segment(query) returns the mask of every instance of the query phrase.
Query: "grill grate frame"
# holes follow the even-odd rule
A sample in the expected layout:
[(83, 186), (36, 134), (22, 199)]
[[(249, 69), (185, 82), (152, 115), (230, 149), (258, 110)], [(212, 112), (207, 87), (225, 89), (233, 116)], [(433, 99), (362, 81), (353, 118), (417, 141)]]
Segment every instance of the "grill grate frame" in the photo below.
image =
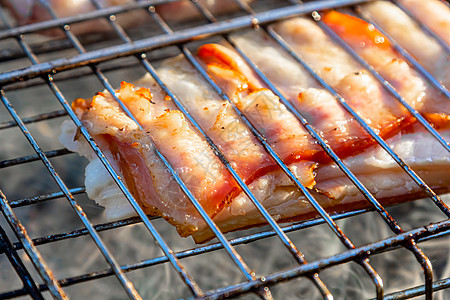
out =
[[(121, 281), (130, 298), (139, 299), (138, 295), (124, 274), (125, 271), (170, 261), (196, 297), (226, 297), (257, 290), (290, 278), (307, 275), (314, 281), (325, 298), (331, 298), (330, 292), (314, 274), (324, 268), (352, 260), (359, 261), (372, 277), (377, 288), (377, 299), (383, 296), (382, 282), (377, 282), (378, 276), (368, 263), (369, 251), (373, 254), (397, 247), (411, 248), (425, 270), (425, 288), (410, 289), (406, 294), (420, 293), (431, 299), (432, 291), (449, 286), (449, 279), (433, 283), (429, 260), (415, 243), (448, 233), (450, 222), (444, 221), (422, 228), (404, 232), (395, 221), (362, 184), (346, 167), (320, 137), (312, 126), (291, 106), (290, 109), (333, 159), (376, 208), (330, 216), (300, 183), (296, 182), (321, 215), (319, 219), (281, 227), (265, 212), (266, 217), (275, 230), (247, 236), (228, 241), (217, 228), (213, 229), (221, 243), (174, 253), (153, 226), (150, 219), (145, 215), (112, 168), (86, 130), (76, 118), (52, 77), (52, 73), (88, 65), (105, 87), (113, 94), (114, 89), (97, 64), (115, 58), (126, 56), (135, 56), (150, 74), (158, 81), (156, 73), (143, 52), (169, 45), (177, 44), (185, 56), (193, 65), (224, 98), (232, 103), (201, 68), (184, 44), (200, 35), (222, 35), (232, 43), (226, 34), (231, 31), (251, 26), (256, 24), (264, 28), (264, 24), (297, 15), (327, 8), (362, 3), (367, 1), (331, 1), (309, 2), (263, 13), (254, 13), (240, 0), (235, 1), (249, 14), (226, 22), (214, 22), (213, 15), (198, 3), (192, 2), (211, 23), (185, 32), (174, 32), (154, 10), (149, 9), (149, 13), (168, 34), (133, 42), (119, 25), (110, 19), (110, 15), (136, 9), (148, 8), (159, 4), (174, 1), (141, 1), (122, 7), (101, 8), (96, 0), (91, 0), (98, 9), (84, 16), (50, 20), (36, 24), (6, 29), (0, 33), (0, 38), (15, 37), (33, 65), (23, 69), (0, 74), (0, 86), (6, 86), (1, 95), (2, 100), (17, 124), (35, 149), (37, 154), (1, 162), (1, 168), (42, 159), (61, 188), (60, 192), (9, 202), (2, 193), (1, 207), (16, 232), (25, 234), (13, 246), (14, 251), (24, 248), (40, 270), (47, 284), (38, 286), (39, 291), (50, 289), (55, 298), (64, 298), (63, 286), (103, 276), (115, 274)], [(74, 199), (73, 194), (84, 193), (84, 187), (68, 189), (47, 158), (68, 154), (65, 149), (43, 152), (24, 125), (69, 114), (100, 158), (140, 216), (116, 222), (92, 225)], [(90, 234), (101, 248), (102, 243), (97, 231), (125, 226), (142, 221), (167, 255), (152, 259), (142, 264), (119, 266), (106, 248), (102, 250), (113, 268), (80, 276), (57, 281), (50, 276), (50, 271), (41, 258), (35, 246), (66, 238)], [(234, 245), (274, 235), (279, 236), (301, 265), (307, 262), (284, 233), (313, 225), (326, 222), (349, 250), (333, 257), (298, 266), (290, 270), (262, 278), (256, 278), (234, 249)], [(72, 204), (87, 228), (32, 240), (26, 236), (26, 230), (20, 231), (20, 222), (14, 215), (12, 208), (57, 198), (64, 195)], [(181, 258), (215, 250), (222, 247), (226, 248), (233, 260), (246, 275), (249, 282), (206, 293), (202, 292), (182, 267)], [(26, 80), (40, 76), (56, 95), (65, 110), (40, 115), (22, 120), (14, 110), (6, 95), (9, 85), (20, 80)], [(362, 247), (355, 247), (336, 224), (334, 220), (374, 210), (378, 211), (397, 235), (391, 238)], [(71, 58), (39, 63), (35, 54), (22, 38), (22, 34), (60, 26), (80, 54)], [(104, 49), (86, 52), (76, 36), (65, 25), (105, 16), (125, 44)], [(450, 212), (442, 201), (368, 126), (361, 119), (363, 126), (425, 191), (435, 203), (448, 217)], [(249, 121), (245, 122), (273, 157), (282, 167), (291, 179), (296, 180)], [(166, 160), (166, 165), (196, 207), (201, 208)], [(421, 123), (450, 151), (449, 144), (422, 118)], [(174, 95), (160, 82), (162, 86), (194, 125), (195, 121)], [(28, 287), (6, 294), (0, 294), (0, 298), (29, 294)], [(233, 174), (232, 168), (214, 144), (208, 140), (221, 159)], [(354, 116), (358, 117), (338, 94), (329, 89)], [(241, 179), (235, 177), (250, 197), (254, 198)], [(0, 123), (0, 130), (14, 125), (10, 122)], [(397, 95), (399, 101), (418, 115), (416, 111), (411, 108)], [(265, 208), (254, 199), (257, 206), (264, 214)], [(289, 102), (276, 92), (285, 105), (289, 107)], [(303, 64), (300, 58), (290, 51), (296, 59)], [(268, 29), (268, 33), (277, 40), (273, 32)], [(337, 41), (339, 45), (346, 46), (342, 41)], [(261, 297), (269, 297), (267, 291)], [(264, 74), (258, 72), (265, 81)], [(257, 66), (251, 65), (257, 71)], [(372, 72), (369, 66), (364, 66)], [(203, 216), (208, 219), (204, 211)]]

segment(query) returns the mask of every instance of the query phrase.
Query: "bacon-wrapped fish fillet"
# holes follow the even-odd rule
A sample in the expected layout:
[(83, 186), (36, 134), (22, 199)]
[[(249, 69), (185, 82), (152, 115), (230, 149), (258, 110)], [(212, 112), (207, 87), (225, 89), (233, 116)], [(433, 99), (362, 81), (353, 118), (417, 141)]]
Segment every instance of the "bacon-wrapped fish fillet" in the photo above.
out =
[[(135, 83), (142, 87), (148, 87), (155, 92), (151, 94), (147, 88), (135, 88), (132, 84), (123, 83), (121, 88), (116, 94), (126, 105), (145, 130), (139, 130), (136, 124), (128, 118), (109, 94), (101, 93), (90, 100), (77, 99), (72, 106), (102, 149), (114, 163), (115, 169), (124, 179), (131, 192), (148, 213), (161, 215), (176, 226), (183, 236), (205, 231), (205, 224), (154, 154), (149, 137), (154, 140), (158, 148), (169, 161), (208, 214), (213, 217), (228, 203), (236, 197), (244, 198), (250, 202), (237, 185), (200, 136), (190, 128), (180, 111), (174, 109), (174, 105), (155, 85), (153, 81), (147, 76)], [(185, 61), (178, 58), (166, 61), (159, 71), (162, 77), (175, 92), (182, 91), (180, 99), (188, 107), (192, 107), (191, 113), (223, 153), (237, 172), (257, 195), (258, 200), (263, 201), (277, 194), (280, 178), (285, 180), (285, 176), (248, 129), (242, 123), (226, 101), (220, 99), (201, 79)], [(122, 217), (133, 214), (117, 189), (111, 191), (112, 183), (105, 184), (101, 178), (102, 187), (96, 185), (95, 178), (103, 175), (102, 167), (96, 158), (89, 153), (87, 146), (81, 142), (70, 143), (70, 140), (75, 131), (72, 127), (72, 133), (64, 133), (62, 139), (69, 149), (82, 153), (93, 160), (87, 170), (86, 186), (89, 196), (106, 207), (106, 214), (113, 218)], [(305, 186), (311, 187), (315, 184), (314, 173), (316, 162), (297, 157), (289, 158), (290, 167)]]
[[(74, 108), (91, 133), (108, 155), (118, 173), (124, 178), (130, 190), (147, 212), (160, 215), (176, 226), (183, 236), (192, 235), (196, 242), (203, 242), (214, 236), (156, 157), (149, 143), (149, 138), (155, 140), (156, 146), (169, 160), (208, 213), (224, 232), (262, 225), (267, 223), (247, 196), (239, 188), (199, 133), (191, 127), (169, 98), (158, 88), (148, 75), (133, 85), (125, 84), (117, 93), (144, 127), (143, 131), (127, 116), (107, 93), (98, 95), (92, 100), (79, 100), (74, 103)], [(303, 19), (294, 19), (278, 24), (274, 27), (326, 81), (330, 83), (364, 119), (427, 184), (437, 192), (447, 192), (450, 185), (450, 155), (430, 134), (426, 133), (412, 116), (371, 76), (344, 51), (334, 44), (313, 22)], [(232, 34), (233, 39), (319, 132), (330, 146), (379, 201), (388, 204), (423, 196), (423, 192), (393, 160), (355, 121), (353, 117), (340, 106), (335, 98), (314, 81), (303, 68), (259, 31)], [(199, 48), (198, 55), (209, 73), (303, 184), (307, 187), (322, 206), (333, 212), (362, 208), (371, 205), (360, 192), (314, 141), (295, 117), (265, 85), (236, 52), (226, 45), (207, 44)], [(158, 75), (177, 96), (200, 126), (217, 146), (257, 198), (275, 219), (281, 222), (304, 219), (318, 215), (301, 192), (278, 167), (226, 101), (222, 99), (182, 57), (162, 61), (157, 68)], [(89, 197), (104, 205), (111, 218), (124, 217), (133, 213), (110, 177), (82, 139), (72, 140), (77, 131), (66, 123), (66, 131), (62, 136), (63, 143), (70, 149), (89, 157), (92, 161), (87, 168), (86, 186)], [(433, 123), (445, 139), (450, 139), (449, 128), (442, 123)], [(423, 103), (412, 98), (411, 103), (420, 109)], [(128, 161), (143, 168), (127, 167)], [(133, 176), (137, 170), (144, 170), (143, 175)], [(139, 189), (150, 188), (143, 193)], [(150, 180), (151, 184), (139, 183)]]
[[(375, 143), (368, 135), (336, 101), (333, 97), (314, 82), (303, 69), (265, 36), (259, 32), (232, 34), (233, 40), (276, 86), (321, 133), (331, 147), (362, 182), (383, 203), (388, 204), (410, 198), (414, 198), (421, 194), (421, 190), (380, 146), (373, 147)], [(317, 36), (317, 26), (309, 21), (296, 19), (275, 26), (281, 32), (284, 26), (296, 26), (297, 21), (309, 28), (288, 28), (291, 32), (283, 31), (284, 37), (291, 41), (298, 39), (304, 42), (306, 37), (294, 35), (295, 30), (300, 30), (311, 37), (312, 44), (303, 48), (301, 53), (303, 57), (307, 56), (319, 73), (329, 72), (325, 76), (346, 98), (349, 103), (388, 143), (430, 186), (441, 192), (447, 191), (449, 187), (448, 172), (441, 169), (441, 165), (449, 165), (450, 155), (433, 137), (426, 133), (406, 111), (388, 94), (384, 91), (381, 85), (357, 64), (342, 50), (328, 40), (319, 48), (314, 39), (325, 39), (324, 34)], [(227, 47), (209, 44), (200, 47), (198, 54), (205, 64), (210, 74), (234, 100), (238, 105), (247, 94), (251, 95), (253, 90), (264, 90), (263, 85), (238, 54)], [(321, 205), (332, 211), (340, 211), (370, 206), (359, 191), (335, 164), (320, 160), (322, 151), (318, 149), (314, 156), (316, 160), (321, 162), (316, 170), (316, 184), (312, 193)], [(252, 204), (236, 198), (213, 219), (226, 231), (241, 227), (265, 223)], [(271, 213), (281, 221), (296, 220), (317, 215), (301, 193), (286, 180), (284, 192), (292, 194), (291, 201), (264, 203)], [(449, 138), (449, 130), (440, 130), (445, 139)], [(252, 119), (250, 114), (243, 109), (244, 113)], [(430, 163), (430, 157), (434, 157)]]

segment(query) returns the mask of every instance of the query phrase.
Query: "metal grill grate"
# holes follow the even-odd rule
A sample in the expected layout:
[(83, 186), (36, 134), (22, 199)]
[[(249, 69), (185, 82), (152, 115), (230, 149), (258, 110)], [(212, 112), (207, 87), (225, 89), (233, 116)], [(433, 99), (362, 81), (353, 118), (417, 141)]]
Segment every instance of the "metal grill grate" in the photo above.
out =
[[(11, 201), (0, 191), (2, 213), (19, 241), (11, 243), (4, 231), (0, 231), (0, 252), (5, 254), (23, 283), (23, 287), (1, 293), (0, 299), (29, 295), (40, 300), (47, 289), (55, 299), (63, 299), (67, 296), (63, 287), (114, 275), (130, 299), (141, 298), (126, 272), (169, 262), (195, 298), (225, 298), (252, 292), (261, 298), (271, 299), (270, 286), (299, 277), (309, 278), (325, 299), (332, 299), (332, 294), (319, 275), (322, 270), (351, 261), (358, 263), (373, 281), (377, 298), (399, 299), (423, 294), (430, 300), (433, 292), (450, 286), (450, 278), (433, 282), (433, 272), (430, 260), (416, 244), (448, 234), (450, 226), (450, 210), (442, 200), (386, 143), (345, 101), (341, 96), (328, 85), (266, 24), (302, 14), (311, 14), (319, 26), (384, 85), (391, 94), (450, 152), (450, 144), (375, 71), (321, 21), (317, 12), (324, 9), (362, 3), (367, 1), (324, 0), (299, 3), (292, 1), (284, 6), (256, 13), (246, 2), (235, 0), (243, 15), (219, 22), (201, 2), (193, 1), (193, 5), (209, 24), (174, 31), (153, 7), (171, 1), (141, 1), (123, 6), (103, 8), (100, 1), (90, 0), (97, 9), (81, 16), (57, 18), (50, 6), (46, 7), (53, 19), (30, 25), (11, 27), (8, 19), (0, 9), (0, 15), (6, 27), (0, 33), (0, 39), (15, 39), (22, 50), (13, 53), (9, 52), (0, 57), (4, 62), (26, 57), (33, 65), (0, 74), (1, 99), (14, 121), (0, 122), (0, 130), (18, 127), (36, 153), (0, 161), (1, 169), (41, 160), (61, 191), (33, 196)], [(268, 222), (269, 229), (231, 239), (227, 239), (214, 224), (162, 154), (155, 150), (172, 175), (213, 231), (219, 242), (194, 248), (174, 251), (171, 243), (155, 227), (156, 218), (146, 216), (122, 181), (71, 109), (57, 82), (94, 74), (105, 88), (114, 96), (114, 88), (104, 73), (130, 67), (130, 62), (116, 62), (118, 58), (129, 58), (131, 65), (142, 66), (171, 98), (191, 123), (205, 138), (237, 182)], [(249, 58), (238, 47), (228, 33), (241, 29), (259, 26), (338, 99), (338, 101), (420, 187), (446, 217), (433, 224), (405, 231), (392, 216), (338, 157), (308, 122), (285, 98)], [(371, 204), (373, 208), (331, 215), (326, 212), (308, 190), (296, 178), (258, 131), (209, 76), (189, 50), (187, 42), (211, 36), (219, 36), (229, 42), (302, 124)], [(158, 77), (151, 61), (162, 57), (147, 58), (147, 51), (172, 46), (176, 47), (204, 78), (233, 108), (275, 161), (302, 192), (321, 217), (310, 221), (280, 226), (255, 197), (224, 156), (189, 113), (189, 108), (185, 107)], [(70, 117), (96, 153), (139, 216), (118, 221), (93, 225), (74, 196), (86, 193), (84, 187), (69, 188), (50, 160), (71, 153), (64, 149), (44, 151), (30, 132), (28, 125), (65, 116)], [(86, 235), (91, 237), (109, 265), (106, 269), (61, 279), (55, 278), (50, 268), (41, 256), (37, 246), (46, 245), (71, 238), (79, 238)], [(85, 228), (30, 239), (27, 228), (13, 210), (63, 197), (67, 199)], [(407, 249), (415, 256), (424, 273), (424, 285), (384, 296), (383, 280), (372, 266), (369, 260), (373, 255), (398, 248)], [(103, 231), (108, 231), (142, 222), (162, 251), (162, 255), (122, 266), (99, 234)], [(202, 290), (195, 280), (196, 275), (187, 271), (182, 260), (224, 248), (246, 281), (207, 291)], [(297, 266), (265, 276), (257, 276), (237, 251), (236, 246), (251, 243), (276, 236), (297, 262)], [(286, 234), (325, 223), (347, 249), (333, 256), (309, 262)], [(357, 248), (335, 221), (369, 212), (376, 211), (395, 235)], [(8, 94), (22, 89), (40, 87), (43, 83), (49, 87), (63, 109), (21, 118), (12, 105)], [(103, 17), (109, 22), (112, 31), (122, 43), (95, 50), (86, 50), (85, 45), (90, 39), (79, 39), (71, 30), (70, 25)], [(112, 16), (135, 10), (145, 10), (163, 33), (159, 35), (133, 40)], [(50, 50), (39, 46), (31, 46), (26, 40), (25, 35), (51, 28), (61, 28), (66, 38), (57, 42), (56, 51), (67, 49), (76, 50), (78, 54), (69, 57), (40, 62), (38, 55)], [(394, 42), (396, 49), (434, 86), (448, 97), (450, 92), (423, 68), (404, 50)], [(40, 285), (23, 264), (17, 252), (23, 248), (43, 281)], [(115, 97), (124, 109), (133, 118), (119, 98)], [(8, 180), (2, 181), (2, 185), (8, 185)], [(443, 46), (443, 41), (433, 35)]]

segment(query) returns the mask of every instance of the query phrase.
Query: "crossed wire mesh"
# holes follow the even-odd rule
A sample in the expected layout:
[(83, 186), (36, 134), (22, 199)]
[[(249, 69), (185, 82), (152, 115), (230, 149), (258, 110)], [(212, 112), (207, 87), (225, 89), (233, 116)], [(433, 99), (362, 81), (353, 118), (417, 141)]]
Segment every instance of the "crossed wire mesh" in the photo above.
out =
[[(368, 262), (370, 255), (403, 246), (413, 252), (424, 270), (425, 286), (409, 290), (407, 295), (424, 294), (431, 300), (433, 290), (449, 286), (449, 279), (433, 283), (433, 274), (429, 260), (417, 246), (417, 242), (447, 233), (450, 223), (445, 221), (423, 228), (405, 232), (331, 149), (316, 131), (270, 82), (258, 68), (238, 47), (227, 34), (237, 29), (260, 26), (280, 45), (336, 96), (344, 108), (351, 113), (372, 136), (429, 196), (446, 216), (450, 216), (449, 209), (432, 189), (428, 187), (346, 103), (342, 98), (307, 66), (272, 29), (264, 27), (271, 22), (301, 14), (332, 7), (361, 3), (367, 1), (325, 1), (301, 3), (264, 13), (255, 13), (245, 2), (235, 1), (247, 15), (218, 23), (212, 13), (196, 1), (192, 3), (210, 24), (184, 31), (173, 31), (153, 7), (171, 1), (140, 1), (120, 7), (102, 8), (98, 1), (92, 0), (96, 10), (81, 16), (58, 19), (50, 7), (46, 7), (54, 19), (35, 24), (6, 29), (0, 32), (0, 38), (14, 37), (20, 45), (22, 50), (34, 66), (1, 74), (0, 81), (3, 88), (1, 98), (15, 121), (0, 124), (0, 130), (18, 125), (35, 150), (36, 154), (0, 162), (0, 167), (4, 168), (37, 160), (42, 160), (62, 191), (9, 202), (2, 193), (2, 210), (21, 241), (10, 246), (15, 250), (25, 249), (46, 284), (37, 285), (26, 272), (21, 274), (24, 284), (22, 289), (2, 294), (2, 298), (29, 294), (38, 295), (37, 291), (50, 290), (54, 298), (63, 299), (67, 296), (61, 287), (115, 274), (130, 299), (141, 299), (125, 272), (169, 261), (195, 297), (230, 297), (248, 292), (254, 292), (262, 298), (270, 298), (269, 285), (300, 276), (304, 276), (312, 280), (324, 298), (332, 299), (332, 295), (319, 277), (319, 270), (352, 260), (359, 263), (371, 277), (376, 288), (377, 299), (383, 298), (383, 286), (382, 279)], [(170, 164), (157, 149), (156, 152), (189, 199), (198, 210), (218, 239), (218, 243), (174, 253), (152, 224), (153, 217), (146, 216), (120, 178), (75, 115), (53, 79), (52, 72), (88, 66), (92, 71), (83, 71), (95, 75), (105, 88), (114, 96), (114, 88), (109, 82), (99, 64), (105, 61), (124, 56), (135, 56), (137, 64), (141, 64), (160, 86), (172, 99), (194, 127), (203, 135), (242, 189), (267, 220), (273, 229), (259, 233), (228, 240), (205, 212)], [(200, 35), (222, 35), (244, 58), (251, 67), (280, 98), (282, 102), (317, 140), (326, 152), (372, 204), (373, 208), (330, 216), (291, 172), (257, 130), (206, 73), (185, 44), (179, 44), (195, 38)], [(180, 100), (162, 82), (144, 52), (150, 49), (172, 45), (177, 44), (180, 51), (191, 64), (222, 97), (230, 103), (241, 119), (262, 144), (266, 150), (294, 183), (302, 191), (321, 217), (314, 220), (281, 227), (258, 201), (219, 149), (205, 133)], [(69, 189), (59, 177), (48, 158), (68, 154), (65, 149), (44, 152), (30, 134), (25, 124), (61, 117), (69, 115), (98, 156), (139, 216), (93, 226), (72, 195), (86, 192), (84, 187)], [(90, 235), (110, 265), (110, 269), (56, 281), (40, 255), (36, 246), (83, 235)], [(86, 228), (31, 240), (12, 209), (65, 196), (83, 221)], [(99, 237), (98, 232), (142, 222), (163, 250), (164, 256), (121, 267)], [(216, 250), (224, 247), (248, 281), (213, 291), (203, 292), (193, 280), (195, 276), (186, 272), (180, 259)], [(300, 266), (264, 277), (256, 277), (233, 246), (269, 237), (277, 236), (298, 262)], [(334, 257), (307, 263), (303, 255), (290, 240), (285, 233), (316, 225), (325, 222), (348, 250)], [(29, 79), (42, 77), (65, 109), (21, 119), (12, 106), (6, 95), (8, 91), (39, 84)], [(364, 247), (356, 247), (337, 225), (335, 220), (363, 213), (377, 210), (396, 236)], [(75, 48), (80, 54), (70, 58), (41, 63), (32, 49), (23, 39), (23, 34), (56, 27), (62, 29), (70, 43), (61, 46)], [(70, 24), (96, 18), (105, 18), (124, 44), (100, 50), (86, 51), (78, 38), (71, 31)], [(145, 9), (166, 34), (137, 41), (132, 40), (112, 16), (136, 9)], [(390, 91), (419, 121), (449, 152), (449, 145), (432, 127), (394, 91)], [(320, 26), (377, 78), (377, 73), (362, 60), (317, 18), (318, 13), (313, 12)], [(427, 79), (444, 93), (449, 93), (433, 77), (425, 74)], [(115, 97), (130, 117), (134, 119), (120, 100)], [(121, 66), (114, 66), (109, 68), (120, 70)], [(84, 76), (82, 71), (76, 76)], [(408, 61), (415, 63), (407, 56)], [(400, 51), (406, 52), (396, 45)]]

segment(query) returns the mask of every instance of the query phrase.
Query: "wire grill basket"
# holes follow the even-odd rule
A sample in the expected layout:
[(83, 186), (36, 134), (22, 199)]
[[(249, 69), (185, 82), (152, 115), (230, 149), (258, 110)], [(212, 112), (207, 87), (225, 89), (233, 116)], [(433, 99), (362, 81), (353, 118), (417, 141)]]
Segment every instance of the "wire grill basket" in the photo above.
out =
[[(114, 277), (126, 296), (132, 299), (142, 299), (132, 277), (132, 271), (171, 265), (171, 272), (180, 278), (186, 292), (182, 297), (222, 299), (246, 294), (271, 300), (273, 288), (301, 277), (309, 280), (323, 298), (332, 299), (333, 295), (320, 274), (328, 269), (353, 262), (359, 265), (373, 285), (375, 298), (402, 299), (422, 295), (431, 300), (434, 292), (450, 286), (450, 278), (436, 279), (430, 259), (422, 250), (419, 243), (438, 239), (448, 234), (450, 226), (450, 210), (438, 194), (426, 184), (346, 102), (323, 80), (266, 24), (300, 15), (311, 15), (328, 35), (374, 76), (426, 129), (450, 153), (450, 144), (372, 68), (322, 22), (317, 11), (349, 5), (353, 7), (366, 1), (326, 0), (301, 3), (292, 2), (263, 1), (263, 7), (257, 2), (250, 4), (240, 0), (233, 1), (237, 10), (223, 17), (214, 15), (202, 2), (186, 1), (201, 17), (201, 21), (191, 20), (179, 28), (162, 17), (155, 8), (170, 1), (132, 1), (122, 6), (103, 7), (101, 1), (91, 0), (95, 11), (71, 17), (59, 18), (45, 0), (40, 2), (52, 18), (35, 24), (13, 26), (5, 10), (0, 7), (0, 16), (3, 22), (0, 32), (0, 41), (6, 45), (0, 52), (0, 79), (1, 97), (5, 110), (0, 114), (13, 118), (0, 123), (5, 155), (8, 151), (15, 155), (0, 157), (0, 169), (3, 177), (0, 187), (0, 204), (4, 218), (0, 228), (0, 255), (6, 258), (22, 284), (0, 292), (0, 300), (28, 295), (38, 300), (50, 296), (57, 299), (67, 299), (66, 287), (75, 287), (84, 283)], [(229, 42), (305, 127), (371, 204), (371, 208), (330, 215), (295, 177), (260, 134), (242, 114), (242, 119), (276, 162), (302, 191), (320, 216), (316, 219), (280, 226), (256, 199), (214, 143), (208, 140), (210, 144), (237, 182), (267, 220), (268, 226), (258, 230), (241, 232), (225, 236), (211, 220), (162, 154), (155, 150), (174, 178), (216, 235), (218, 241), (202, 246), (176, 242), (164, 234), (158, 219), (145, 214), (66, 101), (99, 89), (84, 78), (94, 78), (113, 95), (118, 78), (123, 79), (139, 68), (152, 76), (201, 134), (205, 134), (186, 108), (164, 84), (155, 71), (154, 62), (181, 53), (223, 98), (231, 102), (196, 60), (189, 47), (190, 42), (219, 36)], [(421, 188), (438, 215), (431, 223), (404, 229), (339, 158), (301, 114), (297, 112), (258, 68), (234, 43), (228, 33), (250, 27), (262, 29), (338, 99), (340, 103)], [(83, 163), (67, 150), (58, 148), (55, 136), (61, 118), (70, 118), (98, 156), (139, 216), (112, 222), (92, 222), (100, 212), (85, 197), (85, 189), (78, 179), (73, 179), (73, 171), (82, 178)], [(71, 240), (78, 244), (86, 242), (85, 237), (90, 237), (104, 259), (97, 269), (73, 276), (66, 267), (67, 275), (58, 276), (41, 252), (41, 247), (53, 248), (60, 242)], [(386, 294), (382, 278), (370, 261), (379, 254), (403, 248), (413, 256), (423, 272), (423, 285)], [(266, 240), (280, 244), (294, 258), (294, 265), (259, 275), (248, 265), (249, 258), (242, 255), (243, 248)], [(219, 250), (227, 254), (238, 279), (205, 289), (197, 281), (197, 274), (185, 266)], [(105, 235), (124, 228), (137, 228), (130, 225), (146, 229), (150, 235), (146, 242), (147, 247), (159, 249), (149, 257), (130, 262), (116, 254), (116, 245), (105, 242)], [(309, 261), (296, 244), (294, 234), (322, 225), (336, 238), (342, 248), (333, 255)], [(392, 234), (358, 247), (344, 232), (337, 222), (370, 213), (379, 216)], [(24, 215), (36, 207), (38, 223), (52, 223), (42, 210), (64, 198), (74, 213), (70, 218), (79, 229), (48, 227), (51, 233), (40, 233)], [(124, 29), (117, 21), (122, 15), (134, 11), (144, 11), (151, 25), (140, 31)], [(103, 19), (111, 29), (107, 33), (77, 36), (70, 27), (94, 19)], [(395, 44), (396, 49), (409, 61), (430, 84), (449, 98), (449, 91), (422, 67), (403, 49)], [(56, 40), (32, 34), (55, 28), (65, 36)], [(422, 24), (426, 32), (437, 40), (448, 53), (449, 46)], [(52, 103), (40, 104), (42, 94), (51, 94)], [(32, 178), (24, 182), (12, 184), (13, 178)], [(68, 89), (75, 82), (86, 90)], [(29, 98), (21, 104), (21, 97)], [(27, 152), (28, 146), (34, 153)]]

